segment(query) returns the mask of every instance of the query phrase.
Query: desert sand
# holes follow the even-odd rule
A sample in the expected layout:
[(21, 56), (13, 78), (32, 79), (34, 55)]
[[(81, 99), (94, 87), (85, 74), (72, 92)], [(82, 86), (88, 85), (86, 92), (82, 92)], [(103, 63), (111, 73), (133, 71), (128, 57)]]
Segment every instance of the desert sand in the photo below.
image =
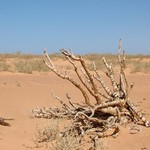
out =
[[(27, 149), (40, 150), (45, 149), (44, 147), (40, 148), (36, 148), (34, 141), (36, 132), (37, 132), (36, 127), (40, 128), (46, 126), (50, 120), (46, 119), (32, 118), (32, 109), (37, 107), (41, 107), (58, 106), (59, 104), (51, 95), (50, 90), (52, 90), (55, 94), (64, 99), (66, 94), (68, 92), (74, 101), (82, 101), (82, 96), (80, 92), (73, 86), (67, 81), (60, 79), (52, 73), (40, 73), (26, 74), (16, 73), (0, 72), (0, 116), (6, 118), (11, 118), (15, 120), (8, 120), (11, 126), (9, 127), (0, 125), (0, 150), (29, 150)], [(106, 145), (107, 144), (108, 150), (150, 150), (150, 129), (140, 125), (141, 132), (137, 134), (130, 134), (130, 128), (134, 124), (129, 124), (126, 128), (122, 126), (119, 136), (116, 138), (111, 137), (102, 139)], [(145, 113), (145, 117), (150, 121), (150, 74), (142, 74), (129, 74), (127, 75), (129, 82), (134, 82), (135, 85), (129, 98), (137, 105), (141, 105), (138, 107)]]

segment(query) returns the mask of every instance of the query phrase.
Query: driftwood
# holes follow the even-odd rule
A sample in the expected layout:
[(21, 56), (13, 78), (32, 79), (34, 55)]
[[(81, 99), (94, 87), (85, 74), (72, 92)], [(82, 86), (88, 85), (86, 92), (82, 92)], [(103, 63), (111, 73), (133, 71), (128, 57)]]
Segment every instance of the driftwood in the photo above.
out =
[[(129, 85), (125, 74), (126, 62), (126, 55), (124, 50), (121, 56), (122, 44), (121, 39), (119, 42), (119, 46), (117, 55), (118, 61), (120, 68), (119, 79), (118, 83), (115, 79), (115, 76), (112, 64), (108, 64), (106, 58), (103, 58), (103, 62), (106, 68), (106, 74), (111, 82), (111, 88), (109, 88), (97, 70), (96, 66), (94, 62), (93, 63), (94, 74), (91, 73), (85, 63), (85, 60), (80, 56), (75, 56), (71, 51), (69, 52), (63, 49), (60, 50), (61, 52), (73, 67), (76, 74), (79, 80), (80, 81), (76, 81), (67, 74), (63, 74), (58, 71), (55, 67), (48, 54), (46, 50), (44, 50), (44, 55), (45, 53), (46, 58), (44, 62), (48, 68), (58, 76), (63, 79), (70, 81), (74, 86), (80, 90), (84, 98), (84, 104), (76, 104), (72, 102), (68, 94), (66, 96), (69, 102), (69, 106), (65, 104), (62, 99), (52, 93), (55, 99), (59, 101), (62, 105), (62, 109), (56, 108), (38, 108), (33, 110), (35, 117), (53, 118), (62, 117), (73, 118), (73, 122), (71, 128), (77, 131), (79, 135), (90, 134), (95, 134), (99, 137), (116, 136), (120, 130), (120, 126), (126, 124), (130, 122), (134, 122), (136, 124), (142, 124), (147, 127), (150, 127), (150, 122), (146, 120), (142, 114), (130, 100), (129, 97), (130, 92), (133, 87), (133, 84)], [(97, 84), (98, 83), (101, 85), (105, 92), (100, 91)], [(95, 100), (95, 103), (92, 103), (89, 97), (90, 94)], [(83, 70), (76, 66), (76, 62), (80, 64)]]

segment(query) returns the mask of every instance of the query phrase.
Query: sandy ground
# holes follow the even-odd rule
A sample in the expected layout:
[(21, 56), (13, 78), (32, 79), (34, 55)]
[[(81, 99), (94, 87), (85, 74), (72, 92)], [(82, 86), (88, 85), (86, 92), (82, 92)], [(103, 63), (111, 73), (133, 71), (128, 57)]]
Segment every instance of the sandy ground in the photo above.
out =
[[(35, 148), (35, 145), (33, 141), (35, 137), (36, 129), (37, 125), (39, 127), (45, 126), (49, 120), (43, 119), (31, 118), (31, 111), (33, 108), (47, 106), (55, 106), (59, 105), (57, 101), (52, 98), (50, 91), (51, 89), (57, 95), (65, 99), (65, 95), (67, 92), (71, 96), (73, 101), (81, 101), (82, 97), (81, 93), (68, 82), (57, 77), (52, 73), (46, 74), (35, 73), (30, 75), (26, 74), (12, 73), (0, 72), (0, 116), (6, 118), (13, 118), (14, 120), (7, 121), (12, 125), (9, 127), (0, 126), (0, 150), (20, 150), (35, 149), (41, 150), (45, 148)], [(140, 127), (143, 132), (136, 134), (130, 134), (129, 127), (133, 125), (129, 125), (128, 127), (122, 129), (119, 137), (115, 138), (110, 137), (103, 139), (104, 143), (108, 146), (108, 149), (113, 150), (119, 150), (117, 149), (126, 150), (150, 150), (150, 129), (142, 126)], [(140, 107), (146, 114), (146, 116), (150, 121), (150, 75), (138, 74), (128, 75), (129, 82), (134, 82), (135, 86), (130, 96), (136, 104), (140, 105)]]

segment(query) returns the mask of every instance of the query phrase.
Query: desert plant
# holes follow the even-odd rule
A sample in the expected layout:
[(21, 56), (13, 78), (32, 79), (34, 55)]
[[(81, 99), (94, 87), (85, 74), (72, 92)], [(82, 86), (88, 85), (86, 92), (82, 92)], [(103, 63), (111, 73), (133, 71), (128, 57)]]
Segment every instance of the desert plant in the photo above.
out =
[(10, 67), (10, 65), (5, 62), (0, 62), (0, 71), (9, 71)]
[(41, 129), (37, 128), (36, 141), (36, 142), (40, 143), (43, 142), (47, 142), (52, 141), (56, 139), (57, 135), (59, 132), (59, 126), (58, 125), (59, 121), (55, 119), (56, 120), (52, 119), (54, 120), (50, 120), (49, 124), (45, 127)]
[(48, 71), (47, 66), (46, 68), (42, 60), (40, 59), (31, 59), (33, 60), (29, 59), (31, 60), (20, 60), (16, 62), (15, 61), (14, 67), (15, 65), (15, 70), (21, 73), (25, 73), (32, 74), (34, 70), (35, 71), (39, 71), (37, 72), (46, 71), (44, 72)]
[[(129, 85), (128, 81), (125, 74), (126, 64), (126, 55), (124, 50), (122, 55), (120, 54), (122, 49), (122, 42), (120, 39), (119, 46), (117, 56), (120, 69), (119, 74), (119, 78), (118, 83), (115, 78), (114, 71), (111, 63), (109, 63), (104, 57), (102, 58), (104, 65), (106, 69), (106, 76), (110, 79), (111, 87), (108, 87), (98, 71), (96, 66), (93, 61), (93, 67), (94, 73), (89, 71), (84, 59), (80, 56), (75, 56), (71, 51), (69, 52), (61, 48), (61, 52), (68, 61), (73, 67), (76, 74), (79, 80), (76, 80), (69, 75), (66, 70), (65, 74), (59, 72), (51, 60), (46, 50), (44, 51), (46, 58), (44, 61), (47, 67), (58, 76), (63, 79), (70, 81), (82, 94), (84, 99), (84, 104), (77, 104), (73, 103), (69, 95), (67, 93), (66, 96), (70, 105), (65, 104), (63, 100), (59, 97), (52, 93), (55, 99), (59, 101), (62, 105), (62, 108), (50, 108), (34, 109), (33, 112), (35, 117), (56, 118), (60, 118), (65, 117), (74, 119), (70, 127), (70, 131), (76, 131), (78, 135), (84, 137), (84, 135), (95, 135), (95, 137), (99, 137), (117, 136), (120, 130), (120, 126), (128, 123), (133, 122), (137, 124), (142, 124), (147, 127), (150, 127), (150, 122), (146, 120), (142, 114), (130, 100), (129, 95), (134, 84)], [(103, 88), (102, 92), (98, 87), (99, 83)], [(77, 63), (79, 63), (81, 67), (77, 67)], [(95, 101), (91, 100), (91, 95)]]
[(73, 131), (67, 129), (69, 128), (65, 127), (65, 132), (61, 132), (60, 130), (60, 126), (59, 126), (61, 122), (65, 121), (67, 120), (59, 119), (51, 119), (46, 127), (39, 129), (38, 127), (37, 130), (36, 139), (34, 141), (39, 148), (41, 143), (48, 145), (50, 145), (46, 147), (48, 147), (52, 150), (73, 150), (79, 147), (79, 143), (80, 137)]
[(17, 61), (15, 64), (15, 67), (18, 72), (22, 73), (26, 73), (31, 74), (32, 72), (32, 68), (30, 64), (30, 62), (26, 61), (25, 61), (19, 60), (21, 61)]
[(68, 131), (70, 132), (65, 132), (61, 135), (59, 132), (58, 135), (56, 139), (52, 145), (51, 149), (54, 150), (72, 150), (79, 149), (80, 143), (80, 137), (76, 135), (74, 131)]
[(142, 62), (136, 61), (132, 61), (132, 66), (131, 73), (143, 72), (144, 73), (150, 73), (150, 62)]

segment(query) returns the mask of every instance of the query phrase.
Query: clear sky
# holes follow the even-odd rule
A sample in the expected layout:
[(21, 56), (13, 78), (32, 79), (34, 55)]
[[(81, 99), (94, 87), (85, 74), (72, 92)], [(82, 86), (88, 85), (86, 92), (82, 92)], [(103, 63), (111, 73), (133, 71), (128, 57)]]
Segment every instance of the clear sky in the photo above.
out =
[(32, 53), (43, 54), (43, 48), (47, 48), (50, 54), (51, 53), (59, 52), (59, 49), (63, 48), (68, 49), (70, 48), (73, 49), (74, 53), (80, 54), (91, 53), (116, 53), (119, 39), (122, 38), (123, 42), (123, 46), (126, 50), (128, 54), (137, 54), (141, 53), (146, 54), (150, 54), (150, 0), (0, 0), (0, 53), (13, 53), (17, 51), (21, 51), (23, 53)]

